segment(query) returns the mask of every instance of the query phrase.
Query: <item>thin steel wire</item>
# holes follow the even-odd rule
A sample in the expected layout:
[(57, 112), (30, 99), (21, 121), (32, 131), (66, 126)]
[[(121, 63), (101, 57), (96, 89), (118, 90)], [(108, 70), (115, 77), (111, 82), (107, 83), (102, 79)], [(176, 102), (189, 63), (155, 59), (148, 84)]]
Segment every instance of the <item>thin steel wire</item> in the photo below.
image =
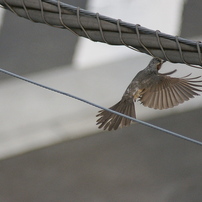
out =
[(202, 146), (202, 142), (199, 141), (182, 135), (168, 130), (160, 127), (134, 118), (118, 112), (101, 106), (84, 99), (68, 93), (61, 91), (45, 85), (39, 83), (31, 80), (29, 79), (16, 74), (0, 68), (0, 72), (24, 81), (32, 84), (50, 91), (72, 98), (85, 103), (94, 107), (105, 110), (118, 115), (129, 119), (145, 126), (161, 131), (165, 133), (173, 136), (196, 144)]
[(45, 24), (46, 24), (53, 27), (60, 28), (59, 26), (55, 26), (50, 24), (51, 23), (48, 23), (45, 17), (44, 10), (43, 6), (42, 1), (39, 1), (40, 6), (41, 10), (41, 16)]
[(80, 20), (80, 9), (81, 8), (77, 7), (77, 20), (79, 24), (81, 29), (82, 29), (85, 34), (87, 38), (93, 41), (93, 40), (89, 35), (83, 26)]
[(30, 16), (25, 4), (24, 0), (21, 0), (23, 8), (24, 8), (25, 12), (27, 17), (30, 21), (35, 22)]
[(13, 8), (8, 4), (7, 3), (5, 0), (3, 0), (4, 4), (14, 13), (18, 16), (19, 16), (18, 13), (15, 12), (15, 10), (13, 10)]
[(188, 63), (186, 61), (184, 58), (183, 54), (182, 49), (179, 42), (179, 38), (180, 37), (176, 36), (176, 43), (178, 47), (180, 55), (181, 58), (184, 63), (190, 66), (195, 67), (195, 66)]
[(159, 33), (162, 33), (158, 30), (156, 30), (156, 35), (159, 46), (163, 54), (167, 61), (172, 62), (167, 56), (163, 47), (160, 40)]
[(68, 27), (64, 22), (62, 18), (62, 14), (61, 9), (60, 1), (58, 0), (58, 5), (59, 17), (61, 24), (68, 30), (74, 34), (76, 34), (78, 37), (78, 34)]
[(141, 52), (139, 50), (125, 43), (125, 41), (123, 40), (121, 28), (120, 23), (121, 23), (121, 19), (118, 19), (117, 22), (117, 27), (118, 27), (120, 42), (121, 40), (122, 44), (129, 48), (138, 52)]
[(99, 28), (100, 32), (101, 35), (103, 40), (105, 43), (110, 45), (110, 42), (109, 44), (105, 38), (102, 27), (99, 16), (99, 13), (96, 13), (96, 16)]
[(137, 24), (136, 23), (136, 27), (134, 28), (136, 28), (136, 32), (138, 39), (138, 41), (141, 45), (146, 51), (148, 54), (154, 57), (155, 57), (147, 47), (143, 44), (140, 36), (139, 27), (141, 27), (141, 25)]

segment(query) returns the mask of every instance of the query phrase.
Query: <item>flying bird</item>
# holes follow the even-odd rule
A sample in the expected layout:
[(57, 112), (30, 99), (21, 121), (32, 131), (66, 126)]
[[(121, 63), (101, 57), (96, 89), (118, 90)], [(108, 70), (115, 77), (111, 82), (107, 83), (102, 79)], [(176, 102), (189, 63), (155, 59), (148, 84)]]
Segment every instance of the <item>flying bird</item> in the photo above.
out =
[[(135, 105), (135, 101), (140, 101), (143, 105), (147, 107), (161, 110), (164, 109), (171, 108), (192, 98), (195, 96), (200, 95), (196, 92), (202, 92), (199, 88), (201, 87), (202, 80), (195, 80), (201, 77), (201, 76), (190, 78), (189, 76), (192, 74), (179, 78), (171, 77), (170, 75), (177, 71), (176, 70), (166, 73), (158, 73), (165, 61), (158, 58), (153, 58), (150, 62), (148, 66), (137, 74), (127, 88), (123, 95), (121, 100), (116, 104), (109, 108), (110, 109), (129, 116), (136, 118)], [(115, 130), (119, 127), (128, 126), (131, 124), (131, 120), (105, 110), (100, 110), (96, 116), (99, 117), (97, 121), (97, 125), (105, 130)]]

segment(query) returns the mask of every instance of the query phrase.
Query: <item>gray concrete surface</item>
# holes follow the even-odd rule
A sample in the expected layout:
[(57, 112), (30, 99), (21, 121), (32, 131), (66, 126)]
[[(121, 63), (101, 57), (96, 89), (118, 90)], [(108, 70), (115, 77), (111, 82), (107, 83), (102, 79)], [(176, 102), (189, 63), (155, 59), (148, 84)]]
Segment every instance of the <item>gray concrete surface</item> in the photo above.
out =
[(182, 20), (180, 32), (180, 36), (190, 38), (194, 36), (198, 36), (201, 35), (202, 31), (201, 23), (202, 15), (201, 11), (202, 7), (202, 3), (201, 0), (186, 0), (185, 2), (183, 11), (182, 16)]
[[(4, 16), (0, 34), (0, 53), (0, 67), (16, 73), (25, 75), (26, 74), (36, 72), (40, 72), (46, 69), (52, 69), (61, 66), (71, 64), (74, 52), (78, 37), (66, 30), (54, 28), (44, 24), (34, 23), (28, 20), (22, 18), (16, 17), (16, 15), (12, 13), (7, 11)], [(71, 4), (85, 8), (87, 0), (65, 0), (62, 2), (66, 3)], [(0, 74), (0, 79), (7, 78), (4, 75)]]
[[(135, 124), (130, 127), (113, 132), (102, 132), (88, 137), (77, 139), (59, 144), (39, 150), (31, 152), (5, 160), (0, 161), (0, 200), (4, 202), (12, 202), (16, 201), (25, 202), (54, 202), (58, 201), (63, 202), (71, 201), (94, 202), (104, 202), (108, 201), (113, 202), (121, 201), (128, 202), (140, 201), (151, 202), (163, 201), (164, 202), (200, 202), (202, 199), (202, 183), (201, 179), (202, 175), (202, 151), (200, 146), (181, 140), (152, 129)], [(165, 117), (151, 121), (151, 123), (164, 127), (185, 135), (202, 141), (201, 126), (200, 122), (202, 114), (202, 109)]]

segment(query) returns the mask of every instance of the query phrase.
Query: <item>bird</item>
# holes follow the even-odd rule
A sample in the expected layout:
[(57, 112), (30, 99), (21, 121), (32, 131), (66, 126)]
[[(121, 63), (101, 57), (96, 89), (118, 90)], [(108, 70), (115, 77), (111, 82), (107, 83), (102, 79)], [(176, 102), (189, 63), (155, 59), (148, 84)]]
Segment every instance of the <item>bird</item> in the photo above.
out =
[[(113, 110), (131, 117), (136, 118), (135, 104), (138, 100), (142, 105), (147, 107), (161, 110), (171, 108), (199, 95), (198, 92), (202, 92), (201, 87), (202, 80), (198, 80), (201, 76), (194, 77), (190, 78), (190, 74), (180, 78), (173, 77), (169, 76), (177, 71), (176, 69), (170, 72), (164, 73), (158, 73), (165, 61), (159, 58), (154, 57), (149, 63), (147, 67), (139, 72), (137, 74), (133, 79), (125, 91), (120, 101), (108, 109)], [(120, 127), (129, 126), (133, 122), (129, 119), (116, 114), (110, 112), (106, 110), (100, 110), (96, 116), (98, 119), (96, 125), (98, 125), (98, 128), (102, 128), (105, 130), (116, 130)]]

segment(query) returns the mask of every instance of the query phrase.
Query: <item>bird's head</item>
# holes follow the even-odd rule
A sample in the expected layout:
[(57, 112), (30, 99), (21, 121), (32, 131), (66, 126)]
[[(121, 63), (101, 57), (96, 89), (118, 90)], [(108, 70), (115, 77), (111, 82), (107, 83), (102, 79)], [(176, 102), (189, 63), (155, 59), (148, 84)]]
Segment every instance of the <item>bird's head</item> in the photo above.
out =
[(165, 61), (162, 60), (158, 58), (153, 58), (150, 62), (148, 66), (148, 68), (152, 71), (157, 72), (161, 69), (162, 65)]

